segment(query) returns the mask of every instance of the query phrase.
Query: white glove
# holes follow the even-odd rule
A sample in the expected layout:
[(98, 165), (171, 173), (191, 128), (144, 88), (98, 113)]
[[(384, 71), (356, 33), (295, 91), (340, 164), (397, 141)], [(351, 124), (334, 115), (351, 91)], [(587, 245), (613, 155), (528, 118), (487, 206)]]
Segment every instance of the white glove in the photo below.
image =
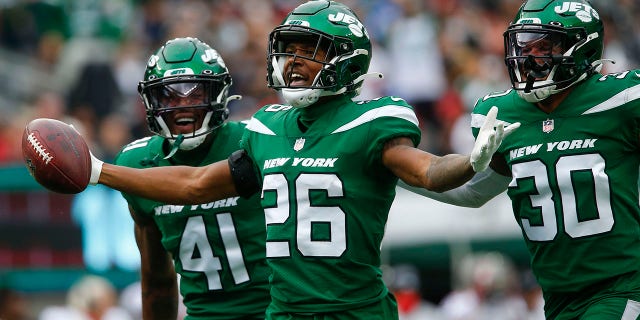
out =
[(475, 172), (480, 172), (485, 170), (491, 161), (493, 155), (500, 145), (503, 139), (520, 126), (519, 122), (514, 123), (504, 128), (504, 124), (502, 123), (495, 125), (498, 109), (495, 105), (488, 112), (484, 122), (480, 128), (474, 146), (470, 155), (470, 162), (472, 167)]
[(98, 183), (102, 168), (104, 162), (95, 157), (90, 151), (91, 161), (91, 173), (89, 183), (89, 185), (97, 185)]

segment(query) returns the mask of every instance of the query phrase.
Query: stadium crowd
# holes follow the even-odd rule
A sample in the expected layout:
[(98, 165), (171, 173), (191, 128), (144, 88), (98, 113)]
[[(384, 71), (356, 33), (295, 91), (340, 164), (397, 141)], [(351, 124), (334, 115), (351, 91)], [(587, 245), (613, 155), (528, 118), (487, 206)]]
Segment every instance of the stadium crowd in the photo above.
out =
[[(83, 128), (96, 154), (107, 156), (112, 133), (100, 133), (103, 121), (113, 121), (113, 113), (123, 117), (134, 138), (148, 135), (142, 105), (136, 90), (149, 52), (169, 39), (181, 36), (195, 36), (215, 46), (226, 59), (227, 64), (234, 77), (233, 94), (241, 94), (243, 99), (231, 103), (232, 118), (245, 119), (261, 106), (279, 99), (275, 92), (266, 86), (266, 39), (269, 31), (283, 19), (283, 15), (301, 2), (292, 0), (203, 1), (139, 0), (119, 1), (3, 1), (0, 5), (0, 79), (6, 84), (0, 95), (0, 164), (22, 161), (18, 138), (27, 121), (38, 116), (65, 119)], [(361, 16), (368, 28), (374, 47), (371, 70), (382, 72), (386, 79), (365, 81), (362, 99), (386, 95), (400, 95), (415, 107), (426, 137), (420, 147), (434, 153), (465, 152), (469, 146), (468, 121), (466, 117), (476, 99), (487, 92), (508, 88), (509, 84), (503, 60), (503, 33), (511, 16), (522, 2), (518, 0), (483, 1), (479, 0), (386, 0), (364, 1), (349, 0), (345, 2)], [(607, 26), (605, 57), (617, 62), (605, 65), (605, 71), (612, 72), (635, 66), (640, 55), (640, 26), (635, 22), (640, 14), (640, 4), (632, 0), (599, 2), (599, 9)]]

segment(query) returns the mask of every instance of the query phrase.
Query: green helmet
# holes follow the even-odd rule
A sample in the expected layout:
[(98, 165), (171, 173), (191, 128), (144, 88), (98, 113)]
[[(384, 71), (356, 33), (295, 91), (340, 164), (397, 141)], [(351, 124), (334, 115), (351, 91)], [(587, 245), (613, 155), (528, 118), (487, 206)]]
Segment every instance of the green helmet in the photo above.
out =
[[(294, 107), (305, 107), (314, 103), (322, 96), (345, 94), (351, 97), (358, 95), (363, 81), (367, 74), (371, 58), (371, 44), (367, 31), (354, 12), (343, 4), (333, 1), (310, 1), (299, 6), (289, 13), (282, 23), (270, 33), (267, 62), (267, 74), (268, 86), (282, 92), (283, 98)], [(292, 70), (283, 70), (286, 59), (304, 59), (323, 64), (323, 66), (310, 86), (294, 86), (285, 82), (285, 74)], [(287, 53), (286, 48), (288, 43), (301, 41), (312, 44), (316, 51), (308, 56), (302, 56), (295, 53)], [(326, 53), (326, 58), (321, 59), (316, 57), (319, 49)]]
[[(228, 97), (229, 89), (232, 83), (232, 79), (224, 62), (218, 52), (205, 43), (195, 38), (186, 37), (170, 40), (149, 58), (144, 76), (144, 80), (139, 83), (138, 90), (145, 105), (147, 122), (150, 131), (166, 138), (173, 144), (180, 134), (170, 131), (169, 121), (180, 122), (184, 125), (195, 122), (193, 133), (183, 135), (184, 139), (179, 145), (180, 149), (188, 150), (196, 147), (204, 141), (207, 135), (222, 125), (228, 117), (227, 103), (231, 99), (237, 98), (237, 96)], [(169, 97), (192, 97), (197, 95), (189, 105), (172, 106)], [(198, 109), (207, 110), (203, 119), (188, 116), (189, 112)], [(178, 119), (171, 115), (184, 110), (185, 117)]]
[(588, 0), (528, 0), (520, 8), (515, 18), (504, 34), (505, 50), (505, 60), (513, 87), (522, 98), (530, 102), (539, 102), (583, 80), (589, 75), (601, 71), (604, 34), (603, 22)]

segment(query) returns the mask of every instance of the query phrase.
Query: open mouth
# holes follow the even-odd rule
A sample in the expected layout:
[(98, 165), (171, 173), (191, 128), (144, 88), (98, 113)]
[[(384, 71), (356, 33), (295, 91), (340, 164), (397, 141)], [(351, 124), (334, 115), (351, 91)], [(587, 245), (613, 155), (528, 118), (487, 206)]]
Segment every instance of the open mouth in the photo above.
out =
[(307, 83), (306, 78), (302, 75), (298, 73), (293, 72), (289, 74), (289, 86), (305, 86)]
[(172, 131), (177, 134), (182, 134), (191, 133), (197, 130), (197, 124), (198, 120), (196, 116), (191, 114), (182, 114), (180, 115), (175, 115), (172, 122), (173, 126)]
[(180, 117), (182, 118), (177, 118), (175, 121), (176, 126), (182, 127), (183, 126), (187, 126), (195, 124), (195, 118), (191, 117)]

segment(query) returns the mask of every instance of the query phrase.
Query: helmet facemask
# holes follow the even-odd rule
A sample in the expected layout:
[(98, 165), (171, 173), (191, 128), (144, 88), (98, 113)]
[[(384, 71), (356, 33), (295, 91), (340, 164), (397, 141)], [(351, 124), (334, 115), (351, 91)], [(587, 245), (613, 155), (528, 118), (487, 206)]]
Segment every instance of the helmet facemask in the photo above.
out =
[[(325, 96), (342, 95), (352, 98), (360, 93), (362, 83), (367, 76), (383, 77), (380, 73), (368, 73), (371, 57), (371, 43), (366, 29), (354, 12), (343, 4), (332, 1), (308, 1), (297, 7), (287, 15), (281, 24), (270, 33), (269, 38), (267, 61), (267, 79), (269, 87), (282, 92), (283, 98), (294, 107), (307, 107)], [(299, 78), (291, 77), (291, 62), (305, 62), (302, 71), (309, 74), (319, 70), (316, 75), (306, 74)], [(296, 52), (287, 49), (292, 43)]]
[(598, 14), (587, 0), (527, 0), (520, 8), (514, 20), (504, 34), (505, 59), (513, 89), (525, 100), (533, 103), (541, 101), (578, 83), (601, 69), (604, 31), (603, 24)]
[(206, 138), (224, 123), (228, 117), (227, 104), (229, 100), (239, 99), (240, 96), (228, 96), (232, 80), (224, 61), (217, 51), (197, 38), (185, 37), (170, 40), (149, 58), (145, 73), (144, 80), (139, 83), (138, 90), (146, 109), (146, 117), (149, 130), (155, 134), (166, 138), (172, 147), (169, 158), (178, 150), (191, 150), (202, 144)]
[[(282, 26), (276, 28), (270, 35), (268, 63), (268, 82), (270, 87), (281, 91), (286, 101), (296, 107), (305, 107), (314, 103), (322, 96), (344, 93), (346, 89), (339, 90), (336, 72), (336, 62), (340, 61), (341, 57), (337, 55), (337, 49), (334, 43), (341, 43), (334, 37), (309, 28), (297, 26)], [(321, 66), (310, 85), (298, 82), (294, 73), (294, 66), (298, 63), (314, 63)], [(292, 42), (296, 44), (297, 49), (291, 47)], [(287, 60), (291, 60), (287, 65)]]
[(576, 69), (576, 65), (573, 55), (574, 49), (581, 43), (570, 44), (565, 31), (559, 29), (555, 30), (547, 26), (526, 25), (526, 28), (509, 28), (505, 34), (506, 62), (513, 87), (526, 100), (530, 102), (537, 102), (545, 99), (551, 95), (562, 91), (580, 79), (583, 74)]
[[(156, 79), (141, 83), (139, 89), (145, 103), (148, 124), (150, 131), (166, 138), (173, 145), (181, 134), (184, 138), (178, 147), (183, 150), (190, 150), (196, 148), (206, 139), (207, 135), (221, 126), (228, 117), (227, 96), (231, 80), (227, 73), (220, 75), (200, 75), (196, 77), (181, 76)], [(193, 126), (191, 131), (184, 133), (179, 130), (170, 130), (181, 126)]]

